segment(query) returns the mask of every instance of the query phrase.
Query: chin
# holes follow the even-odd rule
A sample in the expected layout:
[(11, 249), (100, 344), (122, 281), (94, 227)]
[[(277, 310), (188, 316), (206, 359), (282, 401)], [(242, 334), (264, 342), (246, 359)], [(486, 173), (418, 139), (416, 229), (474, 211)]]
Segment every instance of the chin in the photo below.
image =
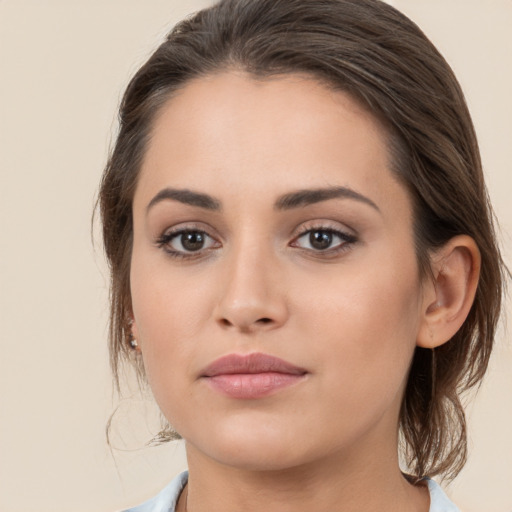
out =
[(253, 443), (243, 448), (229, 449), (223, 448), (217, 452), (212, 454), (212, 458), (214, 458), (221, 464), (246, 471), (257, 472), (281, 471), (300, 466), (308, 462), (307, 457), (301, 452), (291, 447), (286, 447), (284, 450), (281, 442), (279, 447), (265, 443)]
[(183, 436), (187, 444), (212, 459), (224, 465), (248, 471), (278, 471), (302, 465), (309, 460), (307, 445), (304, 441), (308, 439), (306, 434), (302, 435), (297, 431), (291, 433), (290, 428), (284, 429), (269, 428), (266, 424), (259, 423), (260, 428), (239, 426), (231, 425), (226, 428), (210, 428), (206, 436), (202, 432), (200, 437), (184, 433)]

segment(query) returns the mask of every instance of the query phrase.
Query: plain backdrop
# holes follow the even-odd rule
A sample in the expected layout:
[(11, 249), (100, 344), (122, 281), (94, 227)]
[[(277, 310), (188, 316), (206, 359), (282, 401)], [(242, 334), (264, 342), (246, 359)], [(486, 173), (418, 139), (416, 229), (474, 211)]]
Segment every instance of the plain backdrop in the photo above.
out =
[[(97, 227), (91, 240), (91, 217), (98, 183), (116, 127), (115, 116), (121, 93), (132, 75), (177, 19), (210, 3), (204, 0), (0, 0), (0, 512), (112, 512), (150, 497), (186, 465), (180, 443), (157, 448), (145, 446), (156, 430), (158, 415), (149, 397), (138, 394), (133, 383), (121, 402), (112, 392), (106, 344), (108, 278)], [(501, 227), (505, 259), (512, 265), (512, 2), (508, 0), (393, 0), (394, 4), (419, 24), (448, 59), (463, 85), (479, 136), (489, 190)], [(470, 461), (447, 492), (466, 512), (512, 512), (512, 336), (502, 328), (489, 373), (476, 400), (469, 407)], [(114, 410), (112, 447), (106, 446), (105, 425)]]

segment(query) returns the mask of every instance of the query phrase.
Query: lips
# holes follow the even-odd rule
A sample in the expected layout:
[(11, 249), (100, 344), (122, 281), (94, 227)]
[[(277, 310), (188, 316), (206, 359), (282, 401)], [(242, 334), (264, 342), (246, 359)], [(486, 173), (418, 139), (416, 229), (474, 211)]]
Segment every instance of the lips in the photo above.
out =
[(233, 398), (244, 399), (256, 399), (271, 395), (282, 389), (302, 381), (308, 372), (303, 368), (298, 367), (288, 362), (270, 355), (259, 353), (254, 353), (246, 355), (232, 354), (220, 358), (209, 365), (201, 372), (200, 377), (214, 390), (222, 393)]

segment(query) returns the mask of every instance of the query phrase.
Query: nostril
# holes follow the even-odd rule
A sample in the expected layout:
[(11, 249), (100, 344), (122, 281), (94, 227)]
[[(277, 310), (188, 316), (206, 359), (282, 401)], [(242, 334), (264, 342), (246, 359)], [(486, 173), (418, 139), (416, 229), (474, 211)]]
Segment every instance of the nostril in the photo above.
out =
[(266, 317), (262, 317), (252, 321), (246, 321), (246, 319), (242, 319), (230, 318), (223, 317), (218, 319), (219, 324), (224, 328), (230, 329), (235, 327), (244, 331), (250, 332), (254, 328), (261, 327), (274, 324), (276, 322), (272, 318)]

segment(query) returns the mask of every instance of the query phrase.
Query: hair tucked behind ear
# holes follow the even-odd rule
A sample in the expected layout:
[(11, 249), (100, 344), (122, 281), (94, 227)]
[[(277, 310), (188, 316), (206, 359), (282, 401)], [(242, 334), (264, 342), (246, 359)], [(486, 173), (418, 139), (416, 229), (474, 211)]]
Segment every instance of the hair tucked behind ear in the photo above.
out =
[(117, 379), (120, 362), (131, 359), (129, 345), (131, 307), (129, 277), (132, 239), (132, 199), (152, 122), (162, 103), (193, 78), (233, 68), (243, 70), (259, 78), (288, 73), (306, 73), (337, 90), (343, 90), (364, 104), (387, 128), (395, 173), (409, 191), (413, 202), (418, 263), (423, 276), (429, 274), (429, 252), (459, 234), (469, 235), (476, 241), (482, 257), (481, 276), (473, 306), (464, 325), (450, 341), (433, 351), (418, 348), (413, 359), (400, 415), (400, 425), (408, 467), (418, 478), (440, 474), (453, 478), (466, 460), (466, 426), (460, 395), (479, 383), (486, 370), (492, 347), (501, 305), (504, 268), (496, 242), (492, 213), (484, 183), (478, 147), (471, 119), (460, 87), (447, 63), (416, 25), (389, 5), (377, 0), (223, 0), (177, 25), (128, 85), (120, 109), (120, 132), (103, 176), (99, 198), (105, 248), (112, 274), (111, 301), (110, 349), (113, 372)]

